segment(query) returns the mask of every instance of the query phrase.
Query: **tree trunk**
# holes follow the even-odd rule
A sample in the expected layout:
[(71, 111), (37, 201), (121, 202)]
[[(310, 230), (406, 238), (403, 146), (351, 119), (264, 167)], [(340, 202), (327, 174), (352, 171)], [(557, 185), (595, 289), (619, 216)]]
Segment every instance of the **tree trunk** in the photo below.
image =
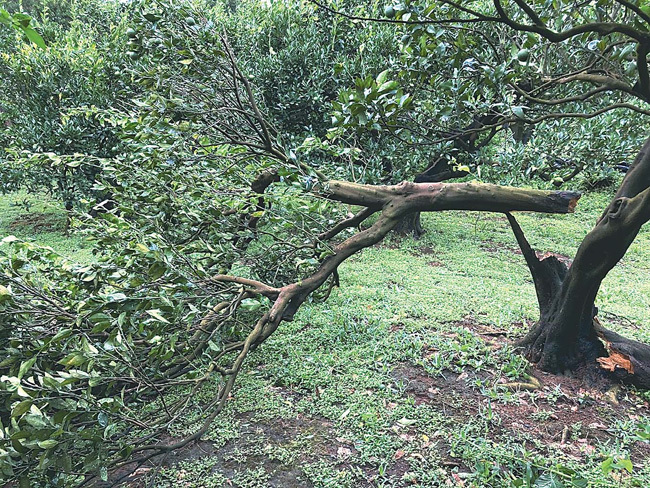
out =
[(411, 236), (416, 240), (420, 238), (424, 233), (424, 229), (421, 224), (421, 216), (420, 212), (416, 212), (407, 215), (395, 226), (394, 231), (396, 233), (403, 236)]
[(608, 273), (622, 258), (644, 223), (650, 220), (650, 139), (648, 139), (622, 183), (617, 193), (593, 229), (583, 240), (570, 267), (566, 266), (554, 257), (539, 259), (527, 243), (522, 231), (512, 216), (508, 217), (534, 279), (540, 310), (540, 320), (530, 331), (520, 344), (528, 358), (542, 369), (554, 373), (573, 371), (580, 367), (599, 364), (604, 369), (629, 382), (645, 387), (650, 386), (650, 347), (624, 338), (600, 326), (596, 317), (595, 300), (602, 281)]

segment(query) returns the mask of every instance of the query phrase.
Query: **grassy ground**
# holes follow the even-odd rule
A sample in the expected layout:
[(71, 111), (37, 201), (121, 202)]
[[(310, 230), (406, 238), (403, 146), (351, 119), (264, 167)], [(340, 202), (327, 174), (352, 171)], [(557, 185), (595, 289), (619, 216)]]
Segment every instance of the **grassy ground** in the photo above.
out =
[[(326, 303), (304, 306), (294, 322), (286, 324), (248, 359), (225, 413), (215, 423), (205, 440), (189, 449), (168, 455), (160, 469), (143, 468), (131, 486), (177, 487), (354, 487), (461, 486), (470, 487), (650, 486), (650, 445), (641, 439), (650, 437), (650, 395), (626, 389), (605, 392), (570, 378), (548, 375), (531, 368), (509, 345), (536, 319), (535, 297), (531, 279), (503, 216), (465, 212), (453, 212), (425, 216), (426, 235), (419, 241), (394, 239), (351, 258), (341, 269), (341, 286)], [(646, 229), (603, 285), (598, 302), (605, 325), (642, 340), (650, 340), (650, 274), (650, 229)], [(595, 194), (584, 197), (576, 214), (568, 216), (518, 215), (521, 224), (535, 249), (571, 256), (610, 196)], [(193, 398), (193, 410), (169, 433), (177, 438), (196, 429), (204, 405), (211, 400), (216, 385), (208, 385)], [(16, 229), (19, 212), (11, 218), (2, 212), (1, 230)], [(73, 251), (80, 244), (59, 235), (67, 249)], [(59, 243), (53, 235), (48, 243), (56, 247)]]
[(91, 254), (87, 245), (79, 235), (66, 233), (66, 216), (61, 203), (53, 200), (46, 195), (40, 194), (36, 195), (20, 192), (6, 195), (0, 195), (0, 240), (10, 234), (22, 239), (33, 239), (42, 245), (49, 246), (53, 248), (61, 254), (81, 262), (87, 262), (91, 260)]

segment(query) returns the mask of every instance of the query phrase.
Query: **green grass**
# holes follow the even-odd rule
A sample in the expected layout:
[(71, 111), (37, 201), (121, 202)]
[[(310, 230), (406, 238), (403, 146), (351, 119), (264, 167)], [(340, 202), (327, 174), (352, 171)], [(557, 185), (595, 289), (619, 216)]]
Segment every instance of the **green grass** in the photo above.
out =
[(66, 231), (66, 216), (62, 204), (43, 194), (31, 194), (23, 192), (0, 195), (0, 239), (12, 235), (22, 239), (35, 240), (38, 244), (51, 247), (62, 255), (83, 263), (92, 261), (92, 257), (88, 245), (79, 234), (73, 232), (69, 234)]
[[(304, 306), (293, 323), (287, 323), (249, 358), (227, 410), (207, 437), (219, 447), (217, 453), (165, 468), (150, 479), (153, 487), (174, 487), (180, 474), (187, 486), (315, 486), (324, 487), (391, 486), (518, 486), (513, 482), (536, 470), (542, 477), (537, 486), (551, 486), (553, 473), (569, 487), (571, 480), (585, 479), (589, 486), (649, 486), (650, 480), (649, 448), (635, 436), (650, 420), (647, 402), (625, 389), (619, 406), (606, 402), (604, 393), (572, 380), (537, 374), (544, 386), (531, 392), (501, 386), (517, 379), (525, 381), (528, 366), (495, 331), (517, 338), (537, 316), (536, 301), (531, 279), (504, 216), (466, 212), (451, 212), (425, 216), (426, 235), (419, 241), (392, 239), (381, 246), (364, 250), (341, 267), (341, 285), (326, 303)], [(650, 228), (642, 232), (628, 255), (606, 280), (598, 300), (607, 324), (630, 336), (648, 340), (648, 289), (650, 281), (645, 264), (650, 256)], [(585, 196), (574, 216), (517, 215), (532, 244), (538, 249), (572, 256), (610, 197), (604, 193)], [(197, 408), (173, 432), (179, 437), (194, 430), (200, 417), (199, 406), (210, 400), (216, 386), (207, 386), (194, 400)], [(633, 461), (632, 474), (619, 467), (606, 474), (607, 459)], [(221, 481), (205, 485), (207, 475)], [(286, 483), (285, 473), (291, 473), (292, 483)]]
[[(203, 443), (166, 460), (164, 467), (146, 472), (149, 487), (301, 487), (514, 486), (527, 475), (542, 476), (535, 486), (552, 486), (553, 475), (567, 486), (582, 479), (590, 486), (650, 486), (650, 446), (640, 441), (640, 432), (650, 424), (649, 396), (626, 389), (619, 391), (619, 405), (606, 401), (607, 394), (577, 380), (546, 375), (532, 369), (511, 347), (508, 340), (518, 338), (538, 315), (532, 281), (504, 217), (496, 214), (452, 212), (424, 216), (427, 232), (420, 241), (393, 239), (350, 258), (340, 269), (341, 285), (325, 303), (304, 305), (293, 322), (285, 323), (262, 347), (250, 355), (225, 411), (212, 426)], [(650, 228), (643, 229), (627, 256), (609, 275), (597, 300), (605, 324), (639, 340), (650, 340), (650, 274)], [(584, 196), (576, 214), (564, 216), (516, 215), (535, 249), (572, 255), (610, 197), (604, 193)], [(169, 429), (172, 436), (180, 437), (196, 430), (218, 385), (207, 384), (191, 398), (189, 411)], [(55, 232), (31, 236), (71, 256), (81, 243)], [(14, 222), (22, 213), (7, 205), (6, 200), (2, 204), (2, 233), (16, 229)], [(533, 390), (519, 389), (512, 382), (528, 382), (532, 372), (543, 385)], [(49, 208), (33, 206), (32, 210), (46, 214)], [(632, 461), (632, 473), (625, 470), (625, 460)], [(188, 390), (178, 389), (173, 396), (185, 395)]]

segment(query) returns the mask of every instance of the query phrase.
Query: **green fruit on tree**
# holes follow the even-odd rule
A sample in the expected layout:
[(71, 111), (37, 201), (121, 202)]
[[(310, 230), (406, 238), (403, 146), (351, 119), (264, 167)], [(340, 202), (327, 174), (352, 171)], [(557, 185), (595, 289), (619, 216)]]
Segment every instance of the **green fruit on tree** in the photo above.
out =
[(517, 59), (521, 62), (526, 62), (529, 60), (530, 56), (529, 50), (527, 49), (521, 49), (517, 54)]
[(190, 26), (194, 26), (196, 23), (195, 19), (192, 17), (187, 17), (185, 20), (186, 24)]
[(391, 6), (386, 6), (384, 10), (384, 13), (386, 17), (391, 18), (395, 17), (395, 9)]
[(131, 51), (126, 54), (128, 55), (130, 59), (135, 60), (139, 59), (140, 56), (139, 53), (132, 51)]
[(133, 38), (137, 37), (137, 31), (136, 31), (132, 28), (128, 28), (126, 32), (126, 34), (129, 38)]
[(404, 35), (401, 39), (402, 44), (407, 45), (411, 42), (411, 36), (407, 34), (408, 35)]

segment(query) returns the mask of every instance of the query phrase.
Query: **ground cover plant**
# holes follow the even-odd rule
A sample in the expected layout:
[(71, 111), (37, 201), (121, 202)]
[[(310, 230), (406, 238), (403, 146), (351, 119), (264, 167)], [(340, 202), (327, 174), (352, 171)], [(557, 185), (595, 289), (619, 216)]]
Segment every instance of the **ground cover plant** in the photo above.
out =
[[(625, 1), (602, 2), (579, 9), (571, 2), (437, 2), (376, 6), (286, 2), (238, 5), (145, 0), (96, 8), (88, 2), (51, 21), (46, 8), (29, 13), (55, 41), (46, 52), (3, 31), (3, 69), (26, 82), (24, 108), (17, 90), (7, 90), (2, 117), (9, 147), (3, 148), (3, 190), (50, 191), (68, 210), (63, 231), (91, 245), (92, 257), (63, 253), (11, 235), (0, 246), (0, 337), (3, 346), (0, 469), (10, 482), (59, 486), (163, 482), (170, 477), (213, 475), (212, 483), (281, 484), (266, 467), (220, 467), (218, 454), (181, 470), (169, 458), (217, 448), (231, 437), (244, 439), (222, 455), (267, 457), (236, 428), (266, 411), (265, 403), (250, 404), (264, 390), (272, 404), (266, 419), (291, 419), (282, 435), (270, 428), (262, 436), (316, 437), (314, 457), (302, 459), (289, 449), (269, 457), (286, 467), (296, 460), (306, 469), (284, 473), (298, 483), (396, 483), (554, 486), (644, 482), (647, 473), (638, 467), (647, 447), (644, 389), (650, 386), (650, 351), (642, 324), (633, 339), (622, 336), (624, 321), (641, 322), (642, 276), (627, 267), (628, 260), (644, 270), (642, 225), (650, 218), (650, 142), (643, 143), (642, 117), (649, 114), (647, 6)], [(609, 194), (589, 198), (584, 220), (561, 220), (577, 234), (548, 244), (549, 217), (520, 217), (520, 213), (572, 214), (582, 196), (565, 182), (611, 187)], [(47, 148), (33, 144), (13, 126), (17, 120), (42, 120), (56, 129)], [(343, 314), (345, 271), (373, 293)], [(389, 243), (394, 230), (419, 236), (408, 259), (396, 260)], [(24, 67), (43, 66), (43, 55), (80, 68), (71, 79)], [(553, 155), (564, 131), (571, 132), (577, 158), (569, 162)], [(270, 84), (276, 63), (280, 74), (295, 62), (303, 75)], [(608, 408), (602, 400), (619, 401), (611, 385), (630, 384), (625, 405)], [(350, 42), (369, 48), (373, 61), (351, 60)], [(620, 147), (602, 125), (588, 122), (600, 115), (623, 135)], [(423, 239), (421, 213), (461, 212), (432, 220)], [(473, 220), (474, 237), (485, 233), (478, 248), (468, 245), (466, 218)], [(324, 54), (324, 66), (299, 60), (315, 48)], [(439, 447), (438, 457), (410, 451), (416, 437), (425, 449)], [(88, 99), (67, 96), (75, 86), (96, 89)], [(324, 132), (322, 103), (331, 103), (332, 128)], [(520, 417), (529, 416), (530, 439), (517, 434)], [(317, 105), (319, 117), (312, 127), (301, 114)], [(574, 418), (557, 434), (546, 421)], [(434, 277), (439, 272), (441, 281), (417, 286), (409, 278)], [(260, 24), (248, 25), (240, 12), (259, 12)], [(543, 459), (550, 445), (564, 452), (550, 463)], [(573, 415), (584, 402), (588, 430)], [(50, 99), (50, 84), (61, 83), (59, 103)], [(324, 462), (329, 450), (334, 444), (339, 465)], [(338, 97), (323, 79), (331, 68)], [(12, 217), (6, 225), (24, 229), (28, 223)], [(78, 37), (91, 17), (92, 37)], [(276, 42), (279, 25), (292, 43)], [(465, 275), (466, 294), (458, 295), (458, 279)], [(328, 443), (333, 426), (346, 432)], [(286, 343), (286, 332), (308, 343)], [(632, 162), (628, 156), (634, 145), (642, 148)], [(389, 67), (377, 73), (382, 53)], [(516, 241), (502, 233), (507, 221)], [(398, 50), (383, 49), (392, 37)], [(518, 187), (495, 185), (506, 178)], [(491, 254), (500, 265), (484, 265)], [(606, 288), (614, 276), (622, 286)], [(557, 446), (543, 435), (560, 436)], [(74, 51), (87, 42), (83, 58)], [(111, 55), (94, 48), (101, 41)]]
[[(644, 486), (648, 483), (646, 431), (650, 418), (647, 395), (627, 389), (611, 390), (532, 369), (512, 348), (513, 341), (535, 320), (534, 289), (505, 218), (464, 212), (424, 219), (429, 231), (418, 242), (396, 238), (381, 246), (368, 249), (342, 269), (342, 285), (325, 304), (306, 305), (291, 324), (251, 357), (240, 377), (240, 384), (224, 414), (210, 429), (202, 441), (141, 469), (127, 481), (127, 486), (229, 486), (331, 486), (510, 486), (517, 486), (517, 480), (552, 480), (568, 485), (585, 478), (594, 487), (618, 482), (623, 486)], [(638, 244), (605, 282), (601, 299), (609, 312), (604, 323), (639, 340), (647, 340), (646, 320), (648, 275), (637, 266), (646, 259), (648, 232), (641, 233)], [(561, 219), (523, 215), (519, 218), (541, 250), (556, 249), (569, 256), (578, 244), (576, 236), (586, 232), (609, 194), (593, 194), (586, 197), (576, 215)], [(195, 393), (185, 419), (170, 432), (170, 442), (193, 431), (205, 405), (213, 399), (213, 385), (209, 383)], [(183, 387), (169, 394), (168, 402), (185, 395)], [(495, 292), (505, 296), (501, 304), (491, 300)], [(400, 277), (386, 280), (386, 269)]]
[(66, 215), (59, 211), (59, 203), (43, 194), (36, 195), (20, 192), (5, 194), (0, 201), (0, 234), (4, 237), (12, 235), (22, 239), (34, 239), (41, 245), (54, 248), (59, 253), (70, 257), (80, 262), (92, 261), (92, 256), (88, 244), (84, 241), (83, 236), (66, 231), (67, 221)]

